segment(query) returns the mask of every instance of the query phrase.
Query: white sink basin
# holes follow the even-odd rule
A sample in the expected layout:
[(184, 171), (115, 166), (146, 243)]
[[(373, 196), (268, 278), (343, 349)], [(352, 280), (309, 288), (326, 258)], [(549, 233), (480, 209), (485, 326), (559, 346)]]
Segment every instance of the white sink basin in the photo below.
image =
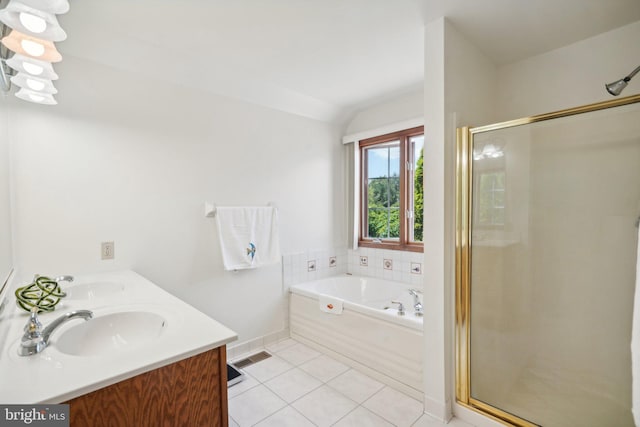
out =
[(132, 350), (155, 340), (165, 331), (167, 323), (164, 317), (156, 313), (143, 311), (127, 311), (100, 315), (99, 313), (92, 319), (85, 321), (74, 320), (71, 322), (78, 322), (63, 331), (57, 331), (52, 334), (52, 346), (62, 353), (79, 356), (106, 356)]
[(124, 283), (110, 282), (96, 282), (92, 283), (88, 283), (68, 286), (62, 286), (62, 290), (66, 293), (69, 298), (78, 299), (88, 299), (103, 298), (124, 292), (125, 288)]

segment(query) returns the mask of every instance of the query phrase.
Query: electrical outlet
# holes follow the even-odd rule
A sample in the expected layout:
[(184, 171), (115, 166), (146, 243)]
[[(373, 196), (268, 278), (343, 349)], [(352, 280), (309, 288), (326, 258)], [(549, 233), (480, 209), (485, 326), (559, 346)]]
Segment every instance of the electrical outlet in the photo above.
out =
[(114, 259), (114, 242), (102, 242), (101, 245), (101, 259), (103, 260), (107, 260)]

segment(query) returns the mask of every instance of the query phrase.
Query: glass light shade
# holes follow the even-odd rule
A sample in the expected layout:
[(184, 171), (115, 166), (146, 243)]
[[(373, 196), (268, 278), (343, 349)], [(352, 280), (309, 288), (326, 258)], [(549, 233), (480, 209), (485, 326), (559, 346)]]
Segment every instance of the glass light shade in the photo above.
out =
[(16, 30), (12, 30), (10, 34), (1, 40), (2, 44), (14, 52), (47, 62), (59, 62), (62, 60), (62, 56), (57, 50), (53, 42), (41, 39), (24, 34)]
[(64, 41), (67, 37), (65, 31), (61, 28), (55, 15), (29, 6), (18, 0), (11, 0), (5, 9), (0, 10), (0, 21), (15, 30), (17, 30), (27, 35), (50, 41)]
[(20, 0), (20, 2), (35, 9), (36, 9), (53, 14), (63, 14), (69, 12), (69, 4), (68, 0)]
[(32, 90), (38, 92), (42, 94), (56, 94), (58, 91), (50, 80), (35, 77), (21, 72), (11, 78), (11, 82), (17, 86), (23, 88)]
[(39, 60), (19, 54), (16, 54), (6, 61), (6, 64), (16, 71), (23, 72), (41, 78), (51, 80), (56, 80), (59, 78), (52, 66), (51, 63)]
[(42, 93), (23, 88), (21, 88), (15, 95), (19, 98), (23, 100), (35, 103), (46, 105), (56, 105), (57, 101), (55, 100), (51, 94)]

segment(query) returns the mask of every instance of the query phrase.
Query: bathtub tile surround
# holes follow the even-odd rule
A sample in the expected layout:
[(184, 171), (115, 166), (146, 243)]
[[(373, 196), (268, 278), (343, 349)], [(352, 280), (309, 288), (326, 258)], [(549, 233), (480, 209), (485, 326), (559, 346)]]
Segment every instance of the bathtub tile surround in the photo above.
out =
[(283, 279), (285, 293), (291, 285), (319, 279), (331, 276), (343, 274), (347, 272), (347, 251), (346, 247), (340, 248), (333, 248), (314, 250), (310, 250), (303, 252), (284, 254), (282, 258)]
[(349, 249), (347, 256), (348, 261), (347, 272), (356, 275), (391, 280), (408, 284), (421, 288), (423, 284), (422, 266), (423, 262), (423, 254), (421, 253), (378, 249), (372, 248), (359, 248), (355, 250)]
[[(423, 414), (422, 402), (388, 387), (363, 373), (353, 369), (326, 355), (319, 353), (311, 359), (297, 365), (286, 362), (282, 356), (290, 357), (293, 348), (297, 354), (316, 354), (313, 349), (293, 339), (285, 339), (269, 345), (266, 349), (273, 356), (248, 367), (256, 367), (275, 358), (275, 365), (284, 366), (288, 363), (291, 367), (266, 381), (258, 380), (248, 369), (244, 369), (246, 376), (244, 381), (229, 388), (229, 425), (241, 427), (252, 426), (292, 426), (297, 427), (330, 426), (345, 427), (349, 426), (386, 427), (433, 427), (445, 425)], [(473, 427), (452, 419), (453, 427)], [(236, 361), (248, 355), (240, 355)]]
[(282, 258), (283, 280), (285, 292), (292, 285), (346, 273), (396, 281), (422, 288), (423, 278), (423, 254), (421, 253), (364, 248), (354, 250), (337, 247), (333, 248), (285, 254)]

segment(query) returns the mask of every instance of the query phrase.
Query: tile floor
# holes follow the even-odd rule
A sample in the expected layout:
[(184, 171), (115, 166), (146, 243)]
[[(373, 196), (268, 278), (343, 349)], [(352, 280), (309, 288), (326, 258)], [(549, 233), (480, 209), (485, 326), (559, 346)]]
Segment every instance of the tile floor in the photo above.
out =
[[(287, 339), (266, 347), (272, 357), (244, 368), (245, 379), (228, 389), (229, 405), (229, 427), (261, 426), (286, 427), (336, 426), (341, 427), (355, 426), (372, 427), (382, 426), (393, 427), (434, 427), (444, 425), (424, 414), (422, 403), (363, 374), (336, 360), (292, 339)], [(458, 420), (453, 420), (448, 427), (473, 427)]]

